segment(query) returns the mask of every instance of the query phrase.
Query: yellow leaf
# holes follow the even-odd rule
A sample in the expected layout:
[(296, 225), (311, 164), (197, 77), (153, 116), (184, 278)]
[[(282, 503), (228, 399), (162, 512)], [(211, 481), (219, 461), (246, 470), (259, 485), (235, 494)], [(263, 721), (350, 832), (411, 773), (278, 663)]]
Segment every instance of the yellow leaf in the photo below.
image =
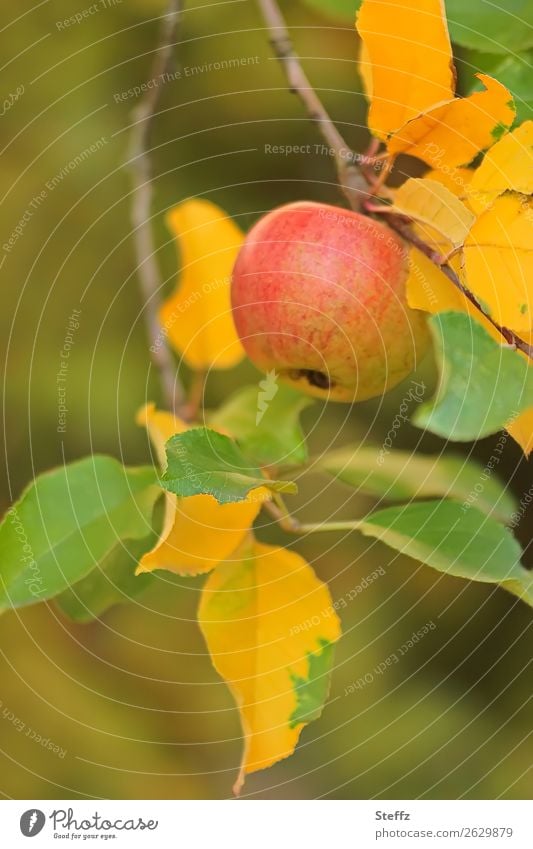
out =
[(473, 170), (466, 168), (447, 168), (449, 169), (431, 170), (424, 175), (424, 179), (430, 179), (439, 182), (461, 200), (466, 201), (468, 196), (467, 188), (474, 174)]
[(445, 242), (454, 247), (462, 245), (474, 221), (474, 216), (460, 200), (448, 189), (443, 184), (431, 179), (410, 178), (395, 192), (393, 208), (402, 214), (436, 231), (444, 238)]
[(357, 17), (357, 29), (366, 48), (365, 58), (370, 67), (363, 70), (368, 88), (372, 93), (368, 124), (372, 133), (383, 140), (411, 120), (437, 103), (452, 98), (455, 90), (455, 79), (451, 48), (444, 7), (442, 0), (364, 0)]
[[(165, 510), (163, 528), (161, 535), (154, 548), (143, 556), (137, 570), (137, 574), (161, 569), (188, 576), (205, 573), (229, 556), (242, 543), (261, 508), (262, 503), (270, 497), (267, 490), (262, 487), (249, 492), (246, 501), (221, 505), (211, 495), (199, 495), (186, 498), (178, 498), (171, 493), (165, 491)], [(176, 433), (183, 432), (188, 426), (168, 412), (157, 411), (151, 403), (138, 413), (137, 422), (147, 428), (161, 465), (165, 463), (165, 442)]]
[(465, 98), (457, 98), (437, 105), (407, 123), (390, 138), (388, 148), (390, 155), (404, 153), (419, 158), (436, 169), (443, 168), (448, 169), (469, 163), (479, 152), (487, 148), (514, 123), (515, 112), (512, 97), (507, 88), (487, 75), (477, 74), (486, 87), (484, 91), (476, 92)]
[(479, 213), (492, 203), (495, 198), (506, 191), (513, 190), (519, 193), (528, 194), (533, 193), (533, 121), (527, 121), (512, 132), (506, 135), (487, 152), (482, 163), (476, 170), (468, 187), (469, 200), (475, 211)]
[(527, 410), (507, 425), (506, 429), (511, 436), (520, 446), (527, 457), (533, 449), (533, 409)]
[(407, 297), (408, 305), (413, 309), (417, 309), (434, 314), (448, 310), (459, 311), (466, 311), (466, 297), (456, 288), (439, 267), (417, 248), (411, 248), (409, 255), (409, 274), (406, 284)]
[(500, 326), (507, 327), (520, 335), (531, 331), (533, 310), (533, 201), (524, 195), (514, 194), (504, 194), (497, 198), (492, 207), (481, 214), (474, 224), (465, 242), (464, 255), (464, 268), (466, 285)]
[(364, 42), (361, 41), (359, 52), (359, 58), (358, 69), (363, 85), (363, 91), (369, 101), (372, 97), (372, 68), (369, 60), (368, 51)]
[(216, 669), (228, 684), (239, 707), (244, 736), (244, 751), (240, 775), (234, 790), (239, 791), (247, 774), (267, 767), (292, 754), (304, 725), (319, 716), (328, 692), (328, 676), (332, 645), (340, 637), (340, 626), (327, 586), (320, 581), (303, 558), (287, 549), (268, 546), (250, 539), (241, 550), (242, 560), (222, 563), (209, 576), (202, 595), (199, 613), (199, 621)]
[(233, 266), (244, 238), (242, 232), (228, 215), (211, 202), (200, 200), (189, 200), (173, 208), (167, 216), (168, 225), (180, 247), (182, 273), (176, 291), (164, 304), (160, 313), (161, 324), (171, 343), (191, 368), (199, 370), (231, 368), (236, 365), (245, 355), (236, 333), (231, 312), (230, 285)]
[(497, 342), (503, 343), (502, 335), (491, 323), (452, 282), (437, 265), (416, 248), (412, 248), (409, 257), (409, 274), (406, 285), (408, 305), (412, 308), (435, 314), (447, 311), (454, 311), (465, 312), (484, 327)]

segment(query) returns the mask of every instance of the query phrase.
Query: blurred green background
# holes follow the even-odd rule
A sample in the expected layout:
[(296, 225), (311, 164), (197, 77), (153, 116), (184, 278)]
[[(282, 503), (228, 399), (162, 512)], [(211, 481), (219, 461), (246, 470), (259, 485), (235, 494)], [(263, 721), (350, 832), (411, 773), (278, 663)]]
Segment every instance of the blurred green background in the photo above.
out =
[[(3, 513), (35, 473), (95, 451), (115, 455), (131, 465), (149, 461), (146, 435), (133, 423), (136, 409), (147, 400), (159, 400), (159, 388), (150, 367), (137, 284), (129, 215), (128, 132), (136, 99), (114, 97), (147, 79), (163, 4), (144, 0), (100, 3), (81, 23), (61, 27), (61, 21), (91, 5), (55, 0), (35, 5), (23, 1), (4, 23), (3, 98), (25, 87), (1, 118), (2, 246), (24, 216), (22, 235), (0, 257), (4, 441), (0, 502)], [(321, 719), (306, 729), (295, 757), (249, 779), (243, 795), (258, 798), (523, 798), (531, 795), (531, 613), (505, 592), (442, 577), (354, 535), (297, 544), (339, 600), (380, 565), (386, 573), (339, 611), (346, 633), (337, 650), (330, 702)], [(229, 798), (241, 751), (239, 720), (230, 695), (210, 665), (195, 619), (201, 580), (169, 581), (163, 574), (142, 601), (115, 610), (91, 626), (73, 626), (51, 606), (40, 606), (0, 618), (0, 792), (14, 798)], [(166, 85), (154, 134), (155, 226), (166, 287), (171, 290), (176, 272), (175, 252), (162, 220), (167, 207), (191, 195), (207, 197), (229, 211), (244, 229), (270, 207), (301, 197), (341, 204), (329, 155), (269, 155), (264, 146), (322, 142), (296, 99), (289, 94), (253, 1), (197, 3), (183, 15), (174, 81)], [(319, 0), (305, 6), (292, 0), (284, 5), (303, 63), (351, 147), (366, 148), (365, 104), (357, 71), (357, 39), (347, 18), (323, 17)], [(406, 389), (401, 387), (382, 401), (351, 408), (313, 406), (304, 416), (313, 452), (362, 438), (381, 445)], [(299, 499), (311, 521), (337, 509), (345, 516), (361, 514), (372, 502), (309, 474), (301, 479)], [(57, 375), (68, 319), (74, 309), (82, 310), (68, 366), (66, 433), (57, 434)], [(431, 621), (437, 627), (383, 675), (359, 691), (345, 695), (346, 688), (393, 653), (417, 630)], [(531, 484), (531, 472), (510, 439), (498, 470), (520, 498)], [(246, 363), (233, 372), (210, 376), (207, 401), (212, 406), (258, 374)], [(397, 447), (448, 451), (439, 440), (405, 425), (397, 434)], [(461, 49), (460, 81), (470, 87), (475, 55)], [(488, 460), (499, 437), (462, 450)], [(19, 730), (23, 725), (66, 752), (60, 757)], [(226, 59), (250, 59), (250, 65), (218, 71), (205, 66)], [(531, 541), (531, 512), (517, 531), (525, 546)], [(268, 528), (258, 531), (263, 540), (284, 541), (282, 533)], [(97, 149), (71, 170), (69, 163), (101, 139)], [(435, 380), (431, 361), (421, 375), (428, 384)], [(400, 162), (397, 179), (409, 165)], [(63, 173), (51, 190), (46, 184)]]

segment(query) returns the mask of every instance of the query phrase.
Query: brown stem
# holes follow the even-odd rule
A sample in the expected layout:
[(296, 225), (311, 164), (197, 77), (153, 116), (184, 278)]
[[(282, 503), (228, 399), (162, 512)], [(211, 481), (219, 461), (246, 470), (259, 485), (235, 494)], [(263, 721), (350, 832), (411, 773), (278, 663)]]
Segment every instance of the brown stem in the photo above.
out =
[(409, 222), (403, 220), (401, 216), (391, 215), (386, 218), (389, 226), (393, 229), (407, 242), (413, 245), (439, 267), (452, 283), (495, 328), (499, 332), (509, 345), (525, 353), (529, 358), (533, 360), (533, 346), (514, 334), (511, 330), (500, 325), (485, 312), (473, 293), (465, 287), (453, 269), (445, 262), (440, 254), (428, 245), (413, 232)]
[(273, 501), (266, 501), (262, 504), (265, 509), (274, 519), (278, 523), (280, 527), (288, 533), (300, 533), (301, 526), (300, 522), (291, 515), (282, 498), (278, 493), (273, 493)]
[(191, 383), (189, 390), (187, 404), (184, 405), (181, 412), (182, 417), (188, 422), (192, 422), (198, 419), (200, 412), (203, 408), (203, 404), (207, 374), (206, 370), (201, 370), (193, 372)]
[[(289, 33), (277, 0), (257, 0), (270, 34), (271, 43), (285, 71), (291, 92), (297, 95), (306, 108), (312, 120), (316, 121), (324, 139), (334, 152), (338, 181), (352, 209), (359, 211), (364, 210), (365, 201), (372, 200), (380, 184), (372, 180), (365, 168), (360, 168), (348, 162), (360, 161), (364, 165), (376, 160), (376, 156), (359, 156), (350, 150), (309, 81), (293, 48)], [(451, 267), (442, 262), (442, 257), (414, 234), (409, 223), (400, 217), (391, 215), (387, 222), (406, 241), (416, 247), (432, 260), (473, 305), (499, 332), (508, 344), (518, 349), (533, 360), (533, 346), (514, 334), (511, 330), (499, 325), (485, 313), (475, 297), (461, 282)], [(376, 153), (371, 147), (370, 154)]]
[(333, 152), (339, 185), (353, 210), (359, 211), (365, 198), (369, 195), (367, 184), (359, 168), (352, 162), (358, 158), (350, 149), (334, 124), (311, 84), (294, 50), (287, 26), (276, 0), (257, 0), (269, 32), (272, 46), (285, 72), (290, 91), (297, 95), (306, 108), (310, 118), (315, 122), (325, 142)]
[(133, 186), (131, 215), (140, 289), (144, 303), (146, 323), (152, 362), (158, 372), (165, 402), (171, 411), (178, 412), (184, 403), (185, 393), (176, 373), (175, 363), (159, 320), (162, 282), (156, 255), (156, 251), (151, 224), (151, 215), (153, 192), (153, 179), (149, 148), (152, 125), (160, 100), (164, 77), (170, 66), (172, 59), (173, 44), (182, 8), (182, 0), (169, 0), (167, 10), (162, 19), (159, 43), (156, 50), (149, 80), (152, 86), (148, 88), (133, 113), (134, 121), (131, 132), (130, 147)]

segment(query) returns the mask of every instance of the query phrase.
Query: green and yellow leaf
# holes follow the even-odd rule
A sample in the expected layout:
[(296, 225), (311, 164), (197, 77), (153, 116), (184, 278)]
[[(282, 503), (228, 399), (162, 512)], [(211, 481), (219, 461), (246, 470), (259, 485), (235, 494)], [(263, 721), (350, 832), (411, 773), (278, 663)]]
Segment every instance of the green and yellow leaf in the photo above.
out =
[(464, 263), (465, 281), (468, 288), (487, 309), (492, 318), (501, 326), (506, 327), (520, 334), (530, 332), (533, 322), (533, 199), (524, 195), (510, 193), (499, 196), (491, 206), (477, 218), (465, 242), (464, 253)]
[[(220, 504), (210, 495), (199, 494), (186, 498), (179, 498), (171, 492), (165, 491), (165, 511), (163, 528), (159, 539), (153, 548), (141, 558), (137, 572), (142, 573), (162, 569), (181, 575), (195, 575), (205, 573), (229, 556), (243, 541), (269, 494), (266, 489), (254, 489), (242, 502), (234, 504)], [(186, 432), (187, 425), (172, 414), (158, 410), (151, 404), (139, 411), (137, 422), (146, 427), (162, 468), (166, 465), (165, 444), (174, 434)]]
[(268, 767), (292, 754), (304, 725), (319, 716), (328, 694), (333, 645), (340, 635), (340, 622), (334, 610), (328, 588), (316, 576), (309, 564), (295, 552), (248, 540), (236, 559), (220, 564), (209, 576), (203, 592), (199, 612), (199, 621), (216, 669), (228, 684), (239, 707), (244, 737), (244, 750), (240, 774), (234, 790), (239, 793), (247, 774)]
[(454, 98), (436, 105), (410, 120), (388, 140), (388, 150), (391, 155), (402, 153), (416, 157), (434, 168), (453, 168), (470, 163), (479, 152), (488, 148), (508, 130), (516, 117), (512, 96), (506, 87), (486, 74), (478, 74), (479, 78), (485, 86), (485, 90), (474, 93), (465, 98)]
[(507, 134), (487, 152), (481, 164), (474, 173), (467, 189), (470, 206), (478, 213), (484, 211), (500, 195), (510, 190), (527, 195), (533, 193), (533, 121), (526, 121), (511, 133)]
[(413, 503), (399, 507), (393, 507), (368, 515), (360, 524), (359, 528), (364, 535), (376, 538), (392, 548), (441, 572), (469, 580), (499, 585), (533, 607), (533, 575), (523, 567), (520, 561), (522, 553), (521, 546), (508, 529), (472, 506), (465, 510), (462, 505), (452, 501), (440, 500)]
[(230, 286), (232, 269), (244, 238), (242, 232), (228, 215), (216, 205), (204, 200), (189, 200), (173, 208), (167, 216), (168, 225), (179, 246), (182, 270), (176, 291), (163, 305), (160, 315), (161, 324), (170, 342), (191, 368), (199, 370), (231, 368), (240, 362), (245, 353), (237, 336), (232, 317), (230, 298)]

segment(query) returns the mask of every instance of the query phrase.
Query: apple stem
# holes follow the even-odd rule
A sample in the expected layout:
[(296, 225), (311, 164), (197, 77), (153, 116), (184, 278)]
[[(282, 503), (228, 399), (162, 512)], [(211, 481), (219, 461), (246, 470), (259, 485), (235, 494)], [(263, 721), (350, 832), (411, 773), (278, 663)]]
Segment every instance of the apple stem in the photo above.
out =
[[(332, 149), (336, 166), (338, 183), (350, 206), (355, 211), (360, 211), (366, 198), (370, 196), (367, 181), (358, 166), (352, 163), (357, 160), (357, 153), (347, 158), (347, 153), (350, 149), (336, 127), (309, 80), (294, 49), (286, 23), (276, 0), (257, 0), (270, 36), (272, 47), (284, 70), (291, 93), (296, 94), (306, 108), (310, 118), (317, 126), (326, 144)], [(361, 162), (366, 158), (359, 156)]]
[[(156, 256), (156, 249), (151, 225), (153, 190), (153, 175), (149, 150), (151, 129), (163, 87), (157, 85), (149, 87), (132, 114), (133, 120), (130, 138), (130, 165), (133, 183), (131, 216), (140, 290), (144, 305), (144, 311), (152, 363), (158, 372), (164, 398), (168, 408), (178, 414), (185, 403), (185, 392), (177, 376), (174, 360), (159, 322), (162, 282)], [(160, 40), (156, 49), (149, 82), (162, 78), (169, 67), (172, 59), (175, 35), (182, 10), (182, 0), (169, 0), (166, 13), (162, 17)]]

